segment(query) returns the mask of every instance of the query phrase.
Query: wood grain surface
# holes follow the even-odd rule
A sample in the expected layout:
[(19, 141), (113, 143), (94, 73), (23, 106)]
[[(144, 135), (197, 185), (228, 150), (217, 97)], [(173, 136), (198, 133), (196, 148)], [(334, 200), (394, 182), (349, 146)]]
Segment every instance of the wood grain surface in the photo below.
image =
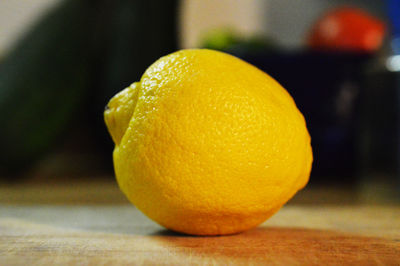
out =
[(93, 205), (84, 206), (36, 205), (25, 206), (8, 204), (1, 204), (0, 209), (0, 265), (161, 265), (400, 265), (400, 206), (334, 206), (330, 205), (320, 206), (286, 206), (268, 221), (259, 227), (241, 234), (217, 237), (197, 237), (180, 235), (164, 229), (149, 220), (132, 206), (123, 204), (105, 206)]

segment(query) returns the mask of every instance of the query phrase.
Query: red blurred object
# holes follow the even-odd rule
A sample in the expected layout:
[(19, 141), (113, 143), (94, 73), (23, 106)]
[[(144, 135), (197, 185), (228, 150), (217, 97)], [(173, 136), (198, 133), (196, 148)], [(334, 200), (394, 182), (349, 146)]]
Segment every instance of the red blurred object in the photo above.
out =
[(353, 51), (372, 52), (377, 50), (381, 47), (384, 37), (386, 29), (386, 26), (384, 22), (360, 9), (349, 7), (343, 7), (330, 11), (321, 17), (313, 26), (307, 40), (309, 46), (316, 50), (330, 50)]

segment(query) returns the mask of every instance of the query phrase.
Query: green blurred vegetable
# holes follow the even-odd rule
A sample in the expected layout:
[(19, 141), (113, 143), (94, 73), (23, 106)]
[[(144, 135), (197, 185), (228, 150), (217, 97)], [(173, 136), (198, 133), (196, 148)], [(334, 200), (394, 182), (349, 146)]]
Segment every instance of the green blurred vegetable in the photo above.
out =
[(124, 0), (111, 1), (103, 0), (96, 1), (88, 0), (65, 0), (44, 17), (19, 41), (15, 47), (0, 63), (0, 146), (3, 150), (0, 154), (0, 172), (15, 173), (39, 159), (65, 136), (73, 123), (83, 116), (87, 118), (94, 138), (98, 140), (98, 146), (105, 146), (107, 157), (111, 152), (111, 144), (102, 120), (103, 108), (111, 96), (138, 79), (147, 66), (157, 58), (176, 49), (176, 36), (175, 21), (176, 1), (140, 0), (136, 1)]

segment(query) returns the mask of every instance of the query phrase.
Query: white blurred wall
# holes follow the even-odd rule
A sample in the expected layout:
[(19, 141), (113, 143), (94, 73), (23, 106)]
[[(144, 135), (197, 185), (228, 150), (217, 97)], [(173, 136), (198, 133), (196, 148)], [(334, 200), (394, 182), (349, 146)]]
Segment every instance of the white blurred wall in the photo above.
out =
[(29, 28), (31, 24), (41, 16), (45, 11), (53, 5), (61, 0), (0, 0), (0, 56), (5, 53), (19, 37)]
[[(209, 30), (217, 28), (232, 28), (245, 35), (259, 34), (269, 35), (284, 47), (295, 48), (302, 45), (306, 34), (310, 26), (316, 18), (328, 8), (343, 5), (355, 5), (366, 9), (375, 15), (384, 17), (384, 0), (379, 0), (261, 0), (181, 0), (180, 15), (180, 47), (185, 48), (197, 47), (203, 35)], [(6, 52), (11, 46), (29, 27), (35, 21), (49, 8), (62, 0), (0, 0), (0, 56)]]
[(221, 28), (229, 27), (237, 30), (245, 35), (250, 35), (254, 33), (261, 34), (267, 34), (284, 47), (289, 48), (298, 48), (304, 44), (305, 37), (312, 23), (327, 9), (345, 5), (357, 6), (362, 8), (377, 16), (384, 18), (385, 1), (381, 0), (273, 0), (182, 0), (180, 19), (181, 47), (186, 48), (194, 47), (198, 46), (202, 35), (208, 30), (215, 28)]

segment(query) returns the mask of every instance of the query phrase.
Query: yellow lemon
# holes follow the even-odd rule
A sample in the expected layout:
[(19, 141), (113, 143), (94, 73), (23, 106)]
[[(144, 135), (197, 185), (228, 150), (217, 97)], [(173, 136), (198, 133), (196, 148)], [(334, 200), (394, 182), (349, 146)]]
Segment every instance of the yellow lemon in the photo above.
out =
[(178, 51), (159, 59), (146, 70), (141, 79), (112, 98), (104, 114), (106, 124), (115, 143), (115, 149), (113, 155), (116, 177), (121, 189), (131, 202), (147, 216), (168, 229), (193, 235), (220, 235), (237, 233), (257, 226), (277, 211), (300, 189), (308, 182), (312, 161), (312, 151), (309, 136), (304, 119), (288, 92), (270, 76), (253, 66), (233, 56), (220, 52), (203, 49)]

